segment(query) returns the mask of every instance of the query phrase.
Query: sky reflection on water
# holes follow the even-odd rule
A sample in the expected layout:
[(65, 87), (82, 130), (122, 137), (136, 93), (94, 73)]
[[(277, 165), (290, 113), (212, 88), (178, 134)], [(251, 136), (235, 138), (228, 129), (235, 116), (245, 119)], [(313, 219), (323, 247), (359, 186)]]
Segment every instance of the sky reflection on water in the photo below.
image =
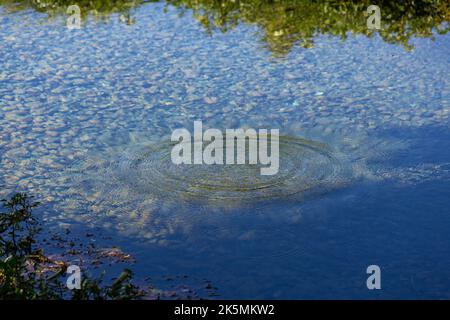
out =
[[(261, 30), (253, 24), (238, 24), (228, 32), (205, 33), (204, 25), (197, 23), (190, 11), (180, 17), (179, 10), (163, 3), (149, 3), (133, 9), (134, 24), (127, 25), (114, 18), (108, 23), (90, 23), (79, 30), (66, 30), (58, 19), (46, 21), (43, 14), (28, 10), (9, 13), (0, 7), (0, 149), (1, 153), (0, 180), (2, 197), (14, 191), (26, 191), (35, 195), (48, 206), (46, 219), (51, 225), (79, 223), (87, 227), (100, 227), (114, 235), (120, 245), (137, 255), (139, 274), (187, 274), (212, 280), (224, 298), (448, 298), (450, 283), (449, 227), (450, 181), (449, 87), (450, 39), (449, 35), (408, 39), (415, 48), (410, 52), (400, 45), (389, 44), (378, 35), (349, 37), (345, 42), (328, 35), (315, 35), (312, 49), (293, 46), (279, 52), (261, 44), (254, 35)], [(202, 120), (206, 126), (217, 128), (280, 128), (282, 134), (319, 141), (347, 157), (345, 186), (331, 183), (326, 191), (307, 199), (273, 197), (262, 201), (239, 204), (218, 205), (200, 201), (186, 201), (168, 188), (167, 194), (152, 192), (157, 181), (148, 180), (148, 192), (140, 192), (114, 178), (117, 173), (113, 164), (122, 164), (142, 147), (166, 141), (174, 128), (192, 126), (193, 120)], [(383, 269), (383, 291), (373, 293), (365, 288), (365, 267), (378, 263)]]

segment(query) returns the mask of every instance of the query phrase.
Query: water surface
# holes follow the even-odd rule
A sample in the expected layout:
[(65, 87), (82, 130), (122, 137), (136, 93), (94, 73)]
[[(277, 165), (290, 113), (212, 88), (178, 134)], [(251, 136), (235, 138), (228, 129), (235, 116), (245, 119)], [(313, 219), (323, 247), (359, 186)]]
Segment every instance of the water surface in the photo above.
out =
[[(301, 2), (298, 8), (289, 1), (238, 11), (233, 7), (220, 16), (214, 2), (201, 1), (198, 8), (189, 2), (145, 3), (132, 7), (99, 10), (101, 18), (84, 15), (82, 29), (67, 30), (63, 9), (51, 11), (25, 5), (17, 7), (6, 1), (0, 8), (0, 192), (3, 198), (15, 191), (26, 191), (45, 203), (42, 213), (48, 225), (57, 228), (78, 224), (87, 230), (96, 227), (113, 236), (116, 244), (137, 257), (137, 276), (183, 275), (212, 281), (223, 298), (449, 298), (450, 278), (450, 212), (450, 129), (450, 36), (438, 33), (445, 28), (443, 13), (421, 20), (421, 10), (411, 14), (411, 32), (393, 37), (400, 24), (389, 23), (389, 32), (368, 32), (356, 6), (340, 30), (333, 23), (338, 15), (325, 24), (323, 10), (302, 22), (298, 19), (308, 2)], [(171, 130), (182, 127), (192, 129), (194, 120), (202, 120), (205, 128), (279, 128), (282, 139), (280, 175), (265, 179), (249, 167), (219, 168), (215, 167), (175, 168), (169, 160)], [(373, 263), (382, 268), (382, 291), (366, 290), (366, 268)], [(286, 13), (276, 20), (271, 10)]]

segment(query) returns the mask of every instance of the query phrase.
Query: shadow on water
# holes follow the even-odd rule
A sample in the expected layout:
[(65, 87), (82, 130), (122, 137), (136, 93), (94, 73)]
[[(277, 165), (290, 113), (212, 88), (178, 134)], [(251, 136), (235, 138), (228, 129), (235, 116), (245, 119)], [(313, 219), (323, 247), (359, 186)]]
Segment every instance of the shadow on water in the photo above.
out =
[[(449, 218), (445, 209), (448, 202), (448, 188), (444, 187), (450, 177), (449, 167), (439, 169), (439, 164), (449, 160), (449, 139), (436, 139), (440, 136), (448, 138), (448, 129), (428, 127), (397, 132), (387, 131), (382, 134), (381, 140), (385, 141), (394, 134), (407, 141), (408, 147), (397, 151), (389, 157), (382, 153), (378, 162), (384, 165), (392, 164), (390, 175), (379, 181), (367, 181), (323, 195), (316, 201), (312, 199), (301, 204), (296, 201), (277, 201), (263, 202), (254, 207), (251, 215), (246, 208), (235, 209), (225, 213), (220, 210), (195, 211), (188, 215), (180, 209), (173, 211), (187, 232), (181, 235), (160, 234), (166, 240), (158, 242), (159, 246), (145, 247), (145, 241), (141, 241), (142, 255), (165, 266), (170, 270), (189, 270), (191, 274), (206, 273), (223, 287), (225, 297), (232, 297), (237, 287), (242, 296), (281, 297), (355, 297), (374, 298), (361, 284), (361, 271), (374, 261), (383, 265), (390, 274), (401, 274), (405, 276), (390, 285), (385, 297), (418, 296), (436, 297), (447, 295), (448, 277), (445, 267), (448, 263), (447, 247), (440, 244), (446, 243)], [(355, 158), (374, 148), (372, 144), (352, 153)], [(398, 169), (398, 162), (407, 157), (410, 161)], [(328, 291), (330, 283), (336, 285), (334, 291)], [(213, 266), (220, 261), (219, 273)], [(324, 278), (320, 276), (332, 272), (333, 276)], [(255, 274), (260, 281), (255, 282)], [(368, 156), (370, 161), (376, 158)], [(374, 172), (377, 166), (373, 163)]]
[[(353, 160), (365, 156), (367, 163), (379, 159), (370, 165), (375, 175), (378, 162), (388, 172), (390, 163), (394, 166), (388, 175), (377, 181), (367, 179), (302, 203), (296, 200), (274, 199), (226, 210), (210, 207), (206, 209), (197, 203), (195, 207), (185, 207), (179, 198), (170, 206), (168, 197), (151, 211), (127, 210), (122, 216), (108, 217), (115, 229), (106, 228), (133, 251), (137, 251), (144, 270), (149, 270), (156, 265), (164, 266), (164, 272), (178, 273), (182, 270), (198, 277), (204, 273), (224, 287), (224, 297), (232, 297), (236, 286), (247, 286), (241, 294), (247, 296), (314, 297), (323, 296), (370, 297), (365, 289), (358, 286), (361, 271), (372, 261), (377, 261), (392, 272), (408, 275), (389, 290), (387, 297), (411, 296), (419, 295), (422, 289), (428, 296), (440, 296), (446, 288), (438, 283), (449, 274), (435, 271), (448, 263), (446, 248), (438, 248), (437, 256), (442, 259), (430, 263), (423, 255), (422, 246), (432, 247), (447, 238), (448, 216), (443, 209), (448, 201), (434, 196), (438, 191), (445, 196), (449, 192), (443, 187), (450, 177), (449, 169), (436, 166), (449, 159), (448, 139), (437, 140), (438, 136), (448, 137), (448, 130), (428, 127), (394, 133), (408, 142), (407, 148), (399, 149), (388, 158), (385, 152), (388, 146), (372, 143), (368, 145), (361, 144), (351, 153), (351, 147), (339, 146)], [(123, 206), (112, 203), (122, 197), (136, 205), (144, 205), (138, 199), (142, 194), (125, 191), (126, 181), (111, 180), (109, 185), (102, 185), (109, 181), (99, 179), (99, 160), (91, 161), (91, 173), (82, 172), (85, 183), (106, 189), (117, 188), (107, 200), (113, 211)], [(430, 271), (420, 272), (418, 265), (406, 259), (411, 254), (429, 267)], [(109, 161), (124, 163), (127, 172), (140, 171), (139, 167), (133, 167), (129, 162), (112, 157)], [(328, 280), (348, 284), (331, 292), (326, 292)], [(326, 274), (332, 270), (340, 270), (336, 279), (322, 279), (319, 274)], [(409, 154), (410, 163), (400, 168), (396, 164)], [(216, 269), (210, 266), (220, 262), (220, 278), (215, 275)], [(106, 171), (110, 176), (117, 167), (105, 165)], [(379, 140), (386, 141), (394, 132), (388, 131)], [(433, 236), (423, 230), (424, 226), (434, 229)], [(129, 159), (143, 159), (131, 151)], [(424, 170), (423, 164), (429, 164), (435, 171)], [(426, 275), (431, 273), (432, 269), (438, 276), (427, 279)], [(98, 222), (100, 212), (89, 217)], [(379, 149), (374, 155), (368, 155), (368, 150)], [(263, 281), (254, 282), (255, 272)], [(293, 287), (283, 286), (295, 279)], [(439, 199), (445, 203), (437, 203), (429, 199)], [(330, 150), (325, 146), (320, 144), (320, 150)], [(412, 196), (421, 201), (413, 204)], [(137, 239), (132, 232), (141, 232)], [(154, 196), (153, 205), (159, 201)], [(91, 199), (97, 206), (101, 203)], [(436, 220), (442, 224), (436, 226)], [(227, 286), (229, 280), (233, 285)]]
[(90, 15), (101, 21), (107, 21), (112, 14), (119, 13), (119, 19), (128, 24), (134, 24), (133, 9), (149, 2), (161, 2), (178, 9), (181, 15), (189, 13), (201, 24), (208, 33), (219, 31), (226, 32), (241, 24), (257, 25), (263, 44), (275, 55), (286, 55), (296, 44), (306, 48), (314, 46), (314, 37), (321, 35), (337, 36), (343, 39), (347, 38), (349, 34), (371, 36), (378, 33), (386, 42), (401, 45), (407, 49), (411, 49), (410, 39), (414, 37), (433, 37), (433, 31), (443, 34), (450, 30), (450, 3), (445, 0), (414, 1), (410, 0), (400, 2), (388, 1), (376, 1), (381, 10), (381, 30), (369, 30), (366, 23), (367, 17), (366, 10), (373, 1), (315, 1), (279, 0), (275, 1), (261, 0), (240, 0), (236, 1), (220, 0), (199, 0), (133, 1), (115, 0), (105, 1), (29, 0), (25, 1), (15, 0), (0, 0), (0, 4), (10, 12), (32, 8), (37, 11), (45, 13), (52, 17), (66, 14), (67, 6), (75, 4), (80, 7), (81, 18), (86, 21)]

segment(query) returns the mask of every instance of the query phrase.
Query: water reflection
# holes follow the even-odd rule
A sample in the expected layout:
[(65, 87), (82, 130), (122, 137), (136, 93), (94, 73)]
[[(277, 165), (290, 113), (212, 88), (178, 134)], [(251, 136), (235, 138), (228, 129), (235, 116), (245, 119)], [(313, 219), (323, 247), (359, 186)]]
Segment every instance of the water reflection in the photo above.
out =
[[(371, 36), (375, 31), (368, 30), (364, 13), (372, 1), (325, 1), (321, 2), (288, 0), (274, 1), (246, 0), (241, 1), (211, 0), (200, 1), (192, 0), (175, 0), (169, 2), (179, 7), (192, 10), (196, 18), (210, 31), (217, 29), (224, 31), (231, 29), (240, 23), (256, 24), (260, 28), (262, 35), (262, 39), (273, 52), (281, 54), (287, 53), (297, 43), (304, 47), (311, 47), (315, 36), (322, 34), (327, 34), (345, 39), (349, 33)], [(439, 32), (448, 32), (449, 26), (441, 27), (442, 23), (449, 21), (450, 7), (448, 1), (408, 1), (401, 3), (397, 3), (390, 1), (377, 1), (382, 11), (382, 30), (380, 34), (385, 41), (392, 43), (397, 43), (409, 48), (408, 40), (413, 36), (432, 36), (433, 28), (443, 27)]]
[[(411, 49), (410, 38), (415, 37), (432, 37), (434, 29), (439, 33), (447, 33), (450, 29), (450, 4), (448, 0), (416, 1), (410, 0), (401, 2), (385, 1), (376, 1), (381, 8), (382, 30), (376, 31), (367, 29), (365, 10), (374, 1), (324, 1), (320, 2), (310, 1), (284, 0), (165, 0), (166, 5), (177, 7), (181, 14), (191, 13), (195, 19), (200, 22), (208, 33), (216, 31), (226, 32), (233, 29), (240, 24), (256, 25), (260, 31), (260, 36), (265, 46), (277, 55), (285, 55), (297, 44), (306, 48), (314, 46), (314, 37), (323, 34), (347, 38), (349, 34), (371, 36), (377, 32), (388, 43), (400, 44), (407, 49)], [(82, 19), (87, 20), (88, 16), (94, 16), (97, 20), (106, 21), (113, 13), (119, 13), (119, 19), (128, 24), (133, 24), (132, 9), (145, 3), (159, 1), (127, 0), (101, 0), (96, 1), (78, 0), (0, 0), (0, 5), (5, 6), (8, 11), (12, 12), (32, 8), (40, 12), (47, 13), (50, 17), (65, 14), (68, 6), (76, 4), (80, 7)]]
[[(108, 18), (111, 23), (93, 23), (79, 31), (69, 31), (62, 26), (66, 15), (63, 2), (52, 15), (56, 20), (43, 27), (38, 24), (43, 15), (30, 10), (36, 3), (0, 1), (2, 32), (0, 38), (0, 197), (6, 197), (14, 191), (29, 192), (50, 208), (42, 215), (47, 225), (95, 227), (110, 233), (115, 243), (125, 235), (123, 250), (135, 254), (145, 274), (187, 274), (214, 280), (226, 298), (238, 298), (363, 297), (370, 294), (360, 278), (368, 264), (379, 263), (404, 279), (383, 292), (383, 297), (415, 297), (408, 274), (420, 279), (422, 297), (447, 297), (450, 284), (448, 251), (450, 220), (448, 213), (450, 169), (449, 96), (449, 35), (438, 37), (435, 42), (416, 38), (414, 53), (382, 41), (400, 42), (394, 35), (430, 36), (432, 28), (448, 20), (448, 4), (442, 2), (402, 9), (382, 4), (382, 12), (393, 11), (382, 20), (392, 30), (370, 39), (360, 36), (340, 44), (339, 37), (315, 37), (320, 34), (347, 35), (349, 31), (370, 35), (365, 28), (364, 5), (327, 2), (329, 7), (306, 1), (164, 2), (139, 6), (143, 1), (121, 6), (119, 2), (86, 2), (83, 12), (95, 7), (101, 22)], [(279, 128), (283, 136), (297, 137), (284, 146), (279, 172), (290, 179), (264, 181), (248, 167), (233, 167), (220, 171), (209, 167), (172, 170), (170, 161), (164, 161), (168, 151), (160, 141), (167, 141), (174, 128), (188, 128), (194, 120), (202, 120), (209, 128)], [(295, 45), (317, 44), (312, 50), (294, 50), (283, 59), (274, 59), (254, 41), (257, 28), (274, 54), (286, 53)], [(128, 13), (137, 23), (129, 27), (115, 21)], [(209, 172), (214, 186), (204, 185)], [(154, 145), (163, 149), (148, 155)], [(210, 39), (202, 26), (216, 35)], [(35, 7), (42, 12), (52, 12), (46, 7)], [(253, 200), (265, 190), (264, 198)], [(268, 181), (269, 188), (257, 188)], [(7, 16), (4, 9), (17, 12)]]

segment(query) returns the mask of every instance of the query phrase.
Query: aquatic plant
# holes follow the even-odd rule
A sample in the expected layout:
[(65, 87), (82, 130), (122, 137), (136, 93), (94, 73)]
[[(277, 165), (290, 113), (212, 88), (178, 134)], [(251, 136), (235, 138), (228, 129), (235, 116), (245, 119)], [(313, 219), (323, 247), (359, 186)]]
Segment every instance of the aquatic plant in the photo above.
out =
[(103, 277), (93, 278), (83, 275), (80, 290), (69, 291), (65, 283), (67, 265), (66, 261), (56, 261), (46, 256), (43, 249), (36, 245), (36, 238), (41, 230), (40, 224), (31, 212), (38, 204), (25, 194), (19, 193), (14, 195), (8, 200), (3, 200), (7, 212), (0, 213), (0, 299), (72, 299), (76, 300), (135, 299), (143, 296), (144, 292), (132, 283), (133, 273), (128, 269), (124, 269), (117, 279), (110, 285), (103, 284)]

